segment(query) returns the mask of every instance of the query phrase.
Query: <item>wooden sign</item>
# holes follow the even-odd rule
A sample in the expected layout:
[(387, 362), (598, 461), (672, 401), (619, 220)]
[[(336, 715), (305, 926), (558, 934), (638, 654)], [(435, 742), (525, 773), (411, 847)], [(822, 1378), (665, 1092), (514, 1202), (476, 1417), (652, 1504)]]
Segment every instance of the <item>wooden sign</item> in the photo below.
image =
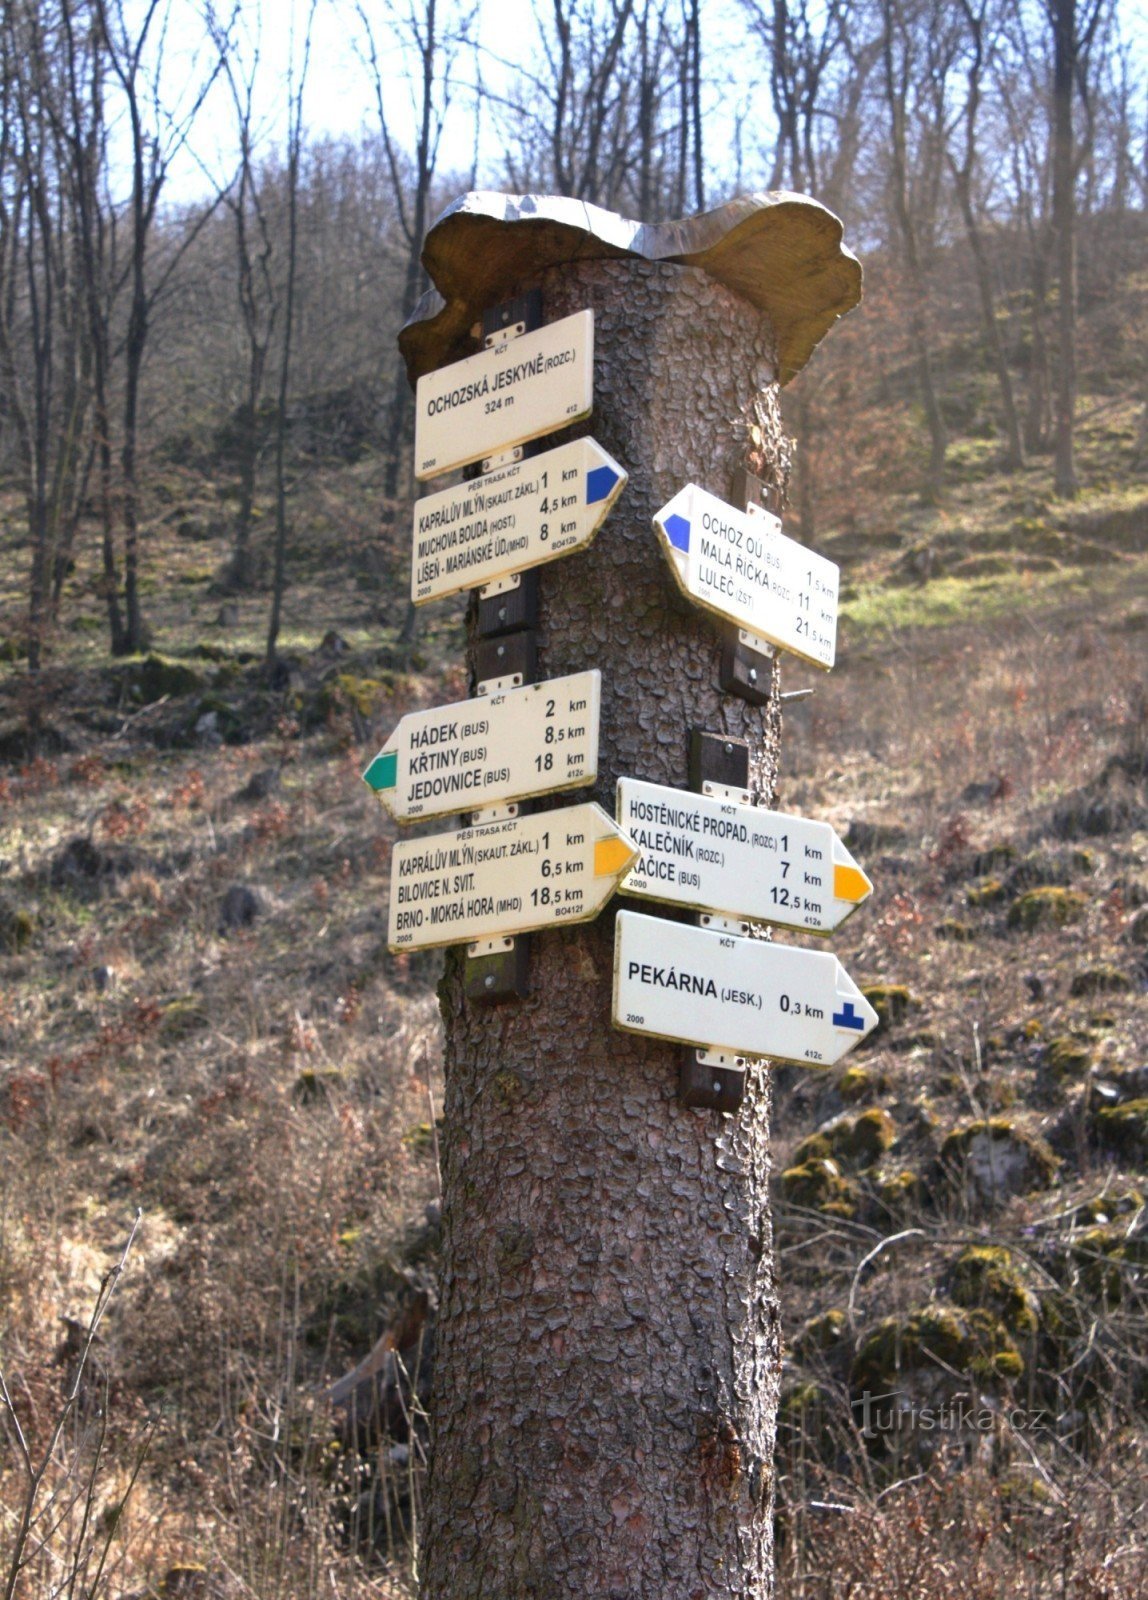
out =
[(829, 824), (622, 777), (617, 784), (617, 820), (639, 849), (639, 857), (626, 880), (625, 894), (728, 916), (827, 934), (837, 928), (871, 892), (873, 886)]
[(839, 568), (782, 533), (780, 521), (770, 513), (740, 511), (694, 484), (689, 484), (653, 517), (661, 548), (681, 591), (696, 603), (767, 642), (827, 670), (835, 659)]
[(393, 849), (387, 947), (396, 952), (512, 935), (596, 917), (636, 857), (633, 846), (599, 805), (586, 802), (574, 806), (480, 825), (451, 833), (398, 842)]
[(401, 822), (471, 810), (591, 784), (597, 777), (601, 686), (601, 672), (591, 670), (404, 716), (362, 776), (395, 818)]
[(715, 1050), (828, 1068), (877, 1026), (878, 1017), (832, 953), (782, 946), (621, 910), (616, 919), (613, 1019), (618, 1028)]
[(421, 480), (445, 473), (554, 431), (590, 415), (593, 403), (593, 312), (587, 309), (420, 377), (416, 387), (415, 442), (415, 475)]
[(512, 575), (588, 547), (628, 480), (625, 471), (593, 439), (583, 438), (423, 498), (414, 506), (411, 595), (417, 605)]

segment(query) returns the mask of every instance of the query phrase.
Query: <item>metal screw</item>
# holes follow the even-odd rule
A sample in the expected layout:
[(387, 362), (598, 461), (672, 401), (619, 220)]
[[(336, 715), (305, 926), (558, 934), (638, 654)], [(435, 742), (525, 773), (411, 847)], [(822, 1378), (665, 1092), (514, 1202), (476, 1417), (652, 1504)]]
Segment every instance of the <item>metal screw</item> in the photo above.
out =
[(504, 657), (506, 653), (506, 646), (500, 644), (497, 649), (496, 655), (500, 658)]
[(726, 742), (724, 746), (724, 752), (727, 756), (732, 755), (734, 748), (733, 744), (730, 742)]
[(714, 1094), (720, 1093), (721, 1087), (720, 1081), (715, 1079), (712, 1086)]
[(495, 982), (495, 978), (493, 974), (487, 974), (483, 980), (485, 988), (490, 989), (494, 987)]
[(748, 672), (748, 679), (751, 684), (755, 684), (758, 676), (756, 668), (750, 668)]
[(503, 605), (499, 607), (498, 614), (500, 621), (505, 621), (507, 616), (507, 607)]

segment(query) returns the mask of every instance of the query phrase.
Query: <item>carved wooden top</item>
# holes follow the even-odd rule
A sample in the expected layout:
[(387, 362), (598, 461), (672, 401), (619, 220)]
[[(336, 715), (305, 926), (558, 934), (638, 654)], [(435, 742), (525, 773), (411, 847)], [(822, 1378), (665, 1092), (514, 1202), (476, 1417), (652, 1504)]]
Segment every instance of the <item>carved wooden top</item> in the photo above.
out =
[(781, 384), (794, 377), (832, 324), (860, 301), (862, 273), (858, 260), (842, 243), (842, 223), (820, 203), (784, 190), (739, 197), (712, 211), (677, 221), (645, 225), (584, 202), (556, 196), (516, 196), (481, 190), (455, 200), (429, 230), (421, 257), (435, 287), (426, 293), (398, 337), (410, 380), (473, 351), (469, 332), (482, 313), (545, 268), (587, 260), (630, 256), (698, 267), (769, 315), (777, 336)]

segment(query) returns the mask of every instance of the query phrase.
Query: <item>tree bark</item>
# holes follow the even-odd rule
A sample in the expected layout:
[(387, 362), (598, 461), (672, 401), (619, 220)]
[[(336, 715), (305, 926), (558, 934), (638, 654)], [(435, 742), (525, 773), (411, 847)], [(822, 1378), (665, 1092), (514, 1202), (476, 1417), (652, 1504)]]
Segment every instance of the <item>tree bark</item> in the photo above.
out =
[[(615, 1031), (610, 1020), (614, 907), (593, 923), (533, 936), (530, 997), (492, 1009), (464, 1000), (462, 951), (450, 951), (440, 993), (445, 1022), (444, 1251), (422, 1583), (425, 1600), (652, 1600), (765, 1600), (772, 1592), (773, 1442), (781, 1358), (768, 1199), (770, 1078), (765, 1066), (751, 1067), (744, 1104), (735, 1118), (677, 1104), (678, 1047)], [(540, 569), (539, 676), (599, 667), (603, 673), (601, 758), (594, 798), (612, 812), (620, 773), (686, 788), (689, 733), (694, 726), (750, 739), (752, 784), (762, 804), (773, 801), (781, 720), (775, 694), (766, 712), (719, 692), (720, 637), (712, 620), (679, 599), (651, 527), (652, 513), (690, 480), (728, 498), (756, 397), (763, 396), (780, 494), (785, 486), (773, 332), (767, 317), (697, 269), (624, 258), (547, 269), (539, 275), (548, 321), (590, 305), (596, 313), (595, 417), (574, 433), (589, 432), (628, 469), (629, 485), (591, 550)]]
[(1055, 493), (1062, 498), (1075, 498), (1078, 488), (1074, 455), (1074, 429), (1076, 390), (1076, 296), (1075, 181), (1073, 103), (1078, 44), (1076, 0), (1053, 0), (1051, 11), (1054, 50), (1053, 71), (1053, 227), (1055, 236), (1058, 286), (1058, 344), (1055, 410)]

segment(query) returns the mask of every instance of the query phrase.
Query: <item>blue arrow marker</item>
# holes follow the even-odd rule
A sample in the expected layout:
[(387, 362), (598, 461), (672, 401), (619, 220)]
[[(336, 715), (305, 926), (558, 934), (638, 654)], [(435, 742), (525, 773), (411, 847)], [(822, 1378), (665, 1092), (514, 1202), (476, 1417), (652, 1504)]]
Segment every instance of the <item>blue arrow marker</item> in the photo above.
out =
[(688, 520), (675, 513), (665, 519), (664, 528), (672, 546), (688, 554), (690, 544), (690, 530), (691, 526)]
[(607, 466), (600, 466), (588, 471), (586, 481), (586, 504), (591, 505), (607, 499), (618, 481), (620, 475)]
[(852, 1001), (846, 1001), (842, 1011), (833, 1013), (832, 1022), (835, 1027), (863, 1030), (865, 1026), (865, 1019), (855, 1012)]

